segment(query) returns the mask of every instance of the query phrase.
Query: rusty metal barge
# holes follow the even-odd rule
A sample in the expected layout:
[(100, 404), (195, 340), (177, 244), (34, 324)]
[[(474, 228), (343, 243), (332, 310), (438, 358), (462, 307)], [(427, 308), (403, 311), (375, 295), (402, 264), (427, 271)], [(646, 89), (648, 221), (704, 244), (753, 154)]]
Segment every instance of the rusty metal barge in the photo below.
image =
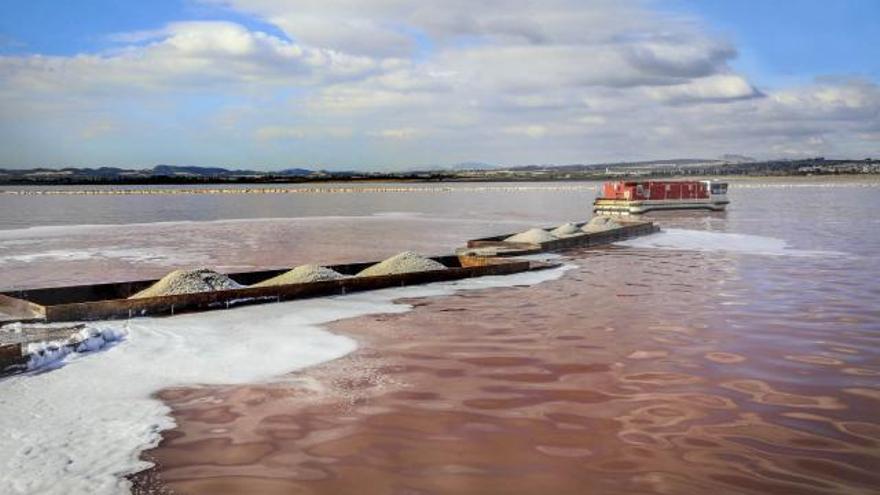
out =
[(353, 276), (377, 262), (332, 265), (327, 267), (347, 277), (335, 280), (271, 286), (246, 287), (285, 273), (288, 269), (266, 270), (226, 274), (243, 288), (141, 298), (129, 298), (158, 281), (154, 279), (100, 284), (15, 290), (0, 292), (0, 325), (14, 323), (28, 331), (17, 334), (5, 331), (0, 337), (0, 375), (11, 366), (21, 369), (27, 359), (25, 350), (28, 343), (61, 340), (83, 328), (82, 321), (123, 319), (141, 316), (173, 315), (178, 313), (224, 309), (242, 305), (259, 304), (333, 295), (494, 275), (505, 275), (557, 267), (559, 263), (516, 258), (515, 256), (602, 245), (631, 237), (650, 234), (659, 230), (652, 222), (621, 220), (618, 228), (569, 236), (542, 243), (514, 243), (503, 240), (509, 236), (498, 236), (471, 240), (454, 255), (430, 258), (444, 265), (445, 269), (376, 276)]
[[(507, 241), (511, 234), (468, 240), (466, 248), (461, 248), (456, 252), (461, 256), (505, 257), (529, 255), (570, 249), (591, 247), (608, 244), (630, 238), (658, 232), (660, 228), (652, 222), (623, 218), (617, 220), (621, 227), (569, 236), (538, 243), (520, 242)], [(586, 222), (574, 224), (578, 229), (585, 226)]]
[[(6, 321), (37, 322), (45, 323), (129, 318), (138, 316), (167, 315), (190, 311), (222, 309), (238, 305), (274, 302), (313, 297), (337, 295), (393, 287), (413, 285), (491, 275), (504, 275), (556, 266), (550, 263), (521, 260), (488, 259), (463, 256), (443, 256), (432, 259), (444, 265), (447, 269), (378, 276), (347, 277), (335, 280), (263, 287), (254, 287), (143, 298), (129, 299), (130, 296), (154, 284), (158, 280), (148, 280), (88, 285), (20, 290), (0, 293), (0, 312), (7, 314)], [(227, 274), (231, 279), (242, 285), (250, 285), (286, 273), (286, 269)], [(375, 263), (370, 262), (327, 266), (343, 275), (353, 275)]]

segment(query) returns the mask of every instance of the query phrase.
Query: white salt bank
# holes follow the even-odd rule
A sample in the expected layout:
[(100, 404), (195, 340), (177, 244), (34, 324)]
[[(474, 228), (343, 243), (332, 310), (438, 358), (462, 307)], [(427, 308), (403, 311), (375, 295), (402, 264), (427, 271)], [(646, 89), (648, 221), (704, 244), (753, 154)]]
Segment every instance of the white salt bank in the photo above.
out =
[(124, 477), (152, 466), (139, 458), (142, 451), (158, 445), (161, 431), (174, 427), (169, 408), (152, 395), (165, 388), (184, 385), (253, 383), (343, 356), (357, 347), (353, 340), (321, 330), (320, 325), (336, 320), (378, 313), (401, 313), (411, 310), (409, 305), (394, 303), (397, 299), (448, 295), (460, 290), (529, 285), (559, 278), (568, 267), (547, 270), (381, 290), (335, 297), (320, 298), (158, 318), (139, 318), (112, 324), (127, 328), (127, 338), (99, 353), (71, 353), (59, 363), (64, 366), (44, 373), (19, 375), (0, 380), (0, 493), (7, 495), (39, 494), (54, 495), (98, 495), (130, 493), (130, 484)]
[(630, 239), (616, 243), (618, 245), (639, 248), (648, 248), (710, 252), (727, 252), (740, 254), (778, 256), (813, 257), (850, 256), (846, 253), (835, 251), (825, 251), (803, 250), (794, 248), (782, 239), (755, 235), (671, 228), (666, 228), (659, 232), (646, 236)]

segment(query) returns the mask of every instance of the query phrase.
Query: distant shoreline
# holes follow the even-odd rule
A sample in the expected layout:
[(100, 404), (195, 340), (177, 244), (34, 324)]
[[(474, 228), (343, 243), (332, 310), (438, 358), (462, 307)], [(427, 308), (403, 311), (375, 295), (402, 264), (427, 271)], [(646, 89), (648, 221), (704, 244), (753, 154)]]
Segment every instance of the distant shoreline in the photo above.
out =
[(691, 159), (588, 165), (532, 165), (508, 167), (491, 167), (453, 170), (447, 169), (413, 170), (402, 172), (336, 171), (302, 169), (298, 168), (272, 171), (234, 170), (216, 167), (158, 165), (150, 169), (124, 169), (111, 167), (89, 168), (68, 168), (0, 169), (0, 186), (56, 186), (143, 185), (154, 186), (175, 185), (300, 184), (355, 183), (550, 182), (700, 178), (838, 176), (880, 175), (880, 161), (869, 159), (860, 160), (842, 159), (829, 160), (819, 157), (804, 160), (730, 163), (708, 162)]
[(140, 180), (30, 180), (0, 181), (0, 188), (54, 186), (236, 186), (257, 185), (261, 186), (282, 185), (363, 184), (383, 183), (416, 184), (465, 183), (510, 183), (571, 182), (625, 180), (726, 180), (730, 181), (760, 179), (830, 179), (879, 178), (880, 173), (848, 173), (816, 173), (750, 174), (698, 175), (683, 174), (667, 175), (663, 174), (645, 175), (586, 175), (574, 177), (553, 175), (521, 177), (464, 177), (446, 176), (426, 178), (421, 177), (382, 176), (366, 178), (353, 178), (339, 177), (314, 179), (302, 178), (272, 178), (251, 180), (204, 178), (155, 178)]
[[(222, 182), (212, 183), (156, 184), (169, 187), (156, 188), (131, 186), (149, 186), (153, 184), (123, 184), (119, 183), (99, 184), (94, 183), (76, 184), (65, 183), (63, 190), (52, 184), (28, 184), (0, 185), (0, 196), (121, 196), (194, 194), (198, 195), (303, 194), (388, 193), (419, 193), (488, 192), (514, 192), (541, 189), (564, 191), (598, 190), (599, 184), (577, 185), (586, 182), (597, 183), (607, 179), (508, 180), (450, 181), (398, 180), (317, 181), (290, 183), (238, 183)], [(787, 181), (805, 184), (823, 182), (851, 183), (855, 182), (880, 183), (880, 174), (838, 174), (832, 175), (749, 176), (675, 177), (671, 179), (704, 180), (710, 179), (727, 181), (734, 184), (760, 181), (767, 182), (782, 182)], [(629, 180), (651, 180), (642, 177)], [(462, 187), (452, 187), (452, 184), (462, 184)]]

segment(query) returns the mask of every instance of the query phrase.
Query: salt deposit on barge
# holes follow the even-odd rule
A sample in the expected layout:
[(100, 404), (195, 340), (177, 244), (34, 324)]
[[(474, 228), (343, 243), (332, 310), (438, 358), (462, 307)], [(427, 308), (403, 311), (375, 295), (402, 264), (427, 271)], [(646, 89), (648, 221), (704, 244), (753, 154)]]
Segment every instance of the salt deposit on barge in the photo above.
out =
[[(653, 223), (597, 216), (588, 222), (570, 223), (544, 228), (534, 228), (523, 232), (470, 241), (454, 255), (427, 258), (412, 252), (404, 252), (382, 261), (329, 266), (305, 265), (289, 269), (222, 274), (206, 268), (173, 271), (161, 279), (89, 285), (34, 289), (0, 292), (0, 323), (30, 324), (14, 342), (0, 336), (0, 374), (10, 366), (21, 366), (30, 345), (46, 339), (29, 339), (34, 332), (44, 332), (46, 323), (115, 319), (149, 315), (173, 315), (181, 312), (215, 310), (246, 304), (256, 304), (332, 295), (493, 275), (507, 275), (558, 267), (558, 263), (515, 258), (521, 255), (606, 244), (631, 237), (653, 233), (659, 230)], [(91, 346), (100, 340), (113, 340), (115, 336), (84, 334), (77, 328), (62, 326), (54, 331), (64, 333), (51, 353), (56, 354)]]
[[(174, 314), (187, 311), (223, 309), (236, 305), (265, 303), (304, 298), (346, 294), (354, 292), (490, 275), (503, 275), (547, 268), (555, 265), (533, 261), (511, 259), (507, 260), (480, 259), (461, 256), (444, 256), (426, 259), (425, 264), (433, 269), (418, 271), (406, 271), (395, 265), (387, 272), (382, 272), (383, 262), (356, 263), (326, 267), (346, 277), (337, 279), (275, 285), (259, 284), (285, 274), (289, 270), (274, 270), (234, 273), (222, 276), (214, 272), (208, 274), (213, 279), (224, 279), (222, 284), (201, 284), (204, 270), (173, 272), (161, 280), (151, 280), (12, 291), (0, 293), (0, 310), (9, 315), (9, 321), (52, 322), (115, 319), (147, 315)], [(181, 285), (191, 288), (184, 292), (177, 290)], [(376, 271), (362, 272), (376, 266)]]
[(707, 180), (701, 181), (652, 181), (620, 181), (606, 182), (603, 186), (601, 196), (594, 201), (594, 213), (624, 215), (644, 213), (655, 210), (700, 209), (723, 211), (729, 202), (726, 195), (728, 183)]
[(602, 215), (591, 218), (590, 222), (564, 224), (557, 227), (535, 228), (524, 232), (469, 240), (466, 247), (456, 251), (459, 256), (494, 257), (519, 256), (566, 249), (590, 247), (604, 245), (634, 237), (651, 234), (660, 230), (653, 222), (609, 217)]

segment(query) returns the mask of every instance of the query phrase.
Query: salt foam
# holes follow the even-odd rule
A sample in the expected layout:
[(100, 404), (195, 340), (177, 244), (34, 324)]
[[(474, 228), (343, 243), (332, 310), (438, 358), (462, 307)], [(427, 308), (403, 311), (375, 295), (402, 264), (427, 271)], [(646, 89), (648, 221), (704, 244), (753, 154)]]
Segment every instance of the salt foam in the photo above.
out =
[(567, 267), (556, 269), (374, 291), (343, 296), (287, 302), (163, 318), (144, 318), (129, 320), (127, 339), (101, 353), (67, 355), (55, 371), (14, 376), (0, 381), (0, 494), (128, 494), (131, 484), (123, 477), (151, 466), (139, 458), (141, 452), (158, 444), (161, 431), (174, 427), (169, 408), (153, 397), (154, 392), (179, 385), (252, 383), (343, 356), (357, 347), (349, 337), (331, 334), (318, 326), (331, 321), (376, 313), (403, 313), (412, 307), (392, 301), (403, 298), (441, 296), (464, 290), (535, 284), (560, 277)]
[(127, 335), (127, 330), (116, 326), (100, 325), (91, 325), (72, 335), (67, 340), (28, 343), (23, 353), (27, 356), (27, 369), (32, 371), (60, 364), (69, 354), (93, 352), (120, 341)]
[(791, 248), (785, 240), (755, 235), (692, 230), (670, 228), (654, 234), (618, 242), (617, 245), (641, 248), (651, 248), (675, 250), (708, 251), (718, 251), (757, 255), (790, 256), (841, 256), (846, 254), (834, 251), (820, 251), (802, 250)]

